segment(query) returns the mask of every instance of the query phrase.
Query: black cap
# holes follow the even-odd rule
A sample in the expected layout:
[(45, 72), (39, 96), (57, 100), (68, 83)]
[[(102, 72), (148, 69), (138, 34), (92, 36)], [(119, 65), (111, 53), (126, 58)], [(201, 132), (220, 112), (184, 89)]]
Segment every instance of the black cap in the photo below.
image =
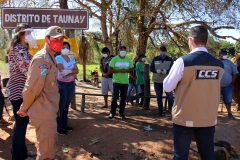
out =
[(127, 49), (126, 48), (126, 46), (122, 44), (120, 46), (119, 44), (118, 50), (119, 50), (123, 48)]
[(144, 53), (142, 53), (138, 55), (139, 58), (144, 57), (146, 57)]

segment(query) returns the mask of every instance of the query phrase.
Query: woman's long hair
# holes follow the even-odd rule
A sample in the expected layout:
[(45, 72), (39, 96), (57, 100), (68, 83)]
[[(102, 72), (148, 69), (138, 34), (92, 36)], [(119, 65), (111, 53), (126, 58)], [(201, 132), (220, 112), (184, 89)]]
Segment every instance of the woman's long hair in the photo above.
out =
[[(8, 63), (8, 53), (13, 50), (13, 49), (16, 45), (16, 44), (21, 42), (21, 37), (24, 36), (25, 32), (24, 30), (27, 28), (31, 28), (30, 26), (24, 23), (22, 23), (18, 25), (15, 30), (15, 34), (13, 38), (10, 40), (7, 46), (6, 54), (5, 59), (6, 63)], [(27, 45), (27, 49), (29, 49), (28, 43)]]

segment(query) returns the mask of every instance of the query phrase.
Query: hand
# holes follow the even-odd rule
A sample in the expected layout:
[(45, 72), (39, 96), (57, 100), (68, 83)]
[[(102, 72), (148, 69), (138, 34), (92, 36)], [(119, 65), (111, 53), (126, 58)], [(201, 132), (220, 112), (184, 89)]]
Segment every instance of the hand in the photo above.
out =
[(164, 69), (162, 72), (162, 74), (166, 74), (168, 72)]
[(68, 75), (69, 74), (73, 72), (70, 70), (64, 70), (66, 69), (62, 70), (61, 74), (64, 76)]
[(102, 75), (106, 78), (108, 78), (108, 74), (106, 73), (105, 73)]
[(24, 117), (28, 116), (26, 112), (21, 111), (23, 110), (18, 110), (20, 111), (17, 111), (17, 113), (20, 117)]
[(157, 69), (157, 73), (159, 74), (162, 73), (161, 69)]
[(122, 74), (123, 73), (127, 73), (127, 70), (123, 68), (124, 69), (121, 69)]

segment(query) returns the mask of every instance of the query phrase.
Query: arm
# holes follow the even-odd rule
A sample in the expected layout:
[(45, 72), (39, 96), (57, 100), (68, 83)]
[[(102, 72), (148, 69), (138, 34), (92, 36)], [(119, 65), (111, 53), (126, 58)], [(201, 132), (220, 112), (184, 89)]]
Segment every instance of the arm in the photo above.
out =
[[(23, 95), (23, 102), (21, 108), (20, 106), (20, 111), (24, 112), (28, 112), (27, 111), (34, 101), (35, 101), (36, 97), (38, 97), (44, 86), (46, 76), (48, 71), (50, 67), (41, 59), (40, 58), (38, 59), (34, 59), (29, 68), (28, 75), (22, 95)], [(46, 67), (42, 68), (40, 67), (44, 65)]]
[[(132, 73), (133, 69), (134, 68), (129, 68), (129, 69), (125, 71), (128, 73)], [(123, 73), (124, 73), (124, 72), (123, 71)]]
[(155, 69), (155, 63), (154, 65), (155, 58), (154, 58), (151, 63), (150, 67), (150, 71), (154, 73), (157, 73)]
[(79, 72), (78, 68), (76, 64), (74, 64), (74, 68), (71, 73), (70, 73), (66, 76), (73, 76), (79, 73)]
[(126, 69), (117, 70), (110, 66), (109, 65), (109, 69), (108, 74), (115, 73), (126, 73)]
[(28, 69), (31, 59), (31, 57), (27, 51), (23, 51), (21, 50), (18, 52), (17, 53), (14, 49), (12, 52), (14, 52), (14, 56), (12, 57), (16, 66), (17, 66), (20, 72), (26, 76), (28, 71)]
[(100, 64), (100, 70), (102, 74), (105, 74), (103, 70), (103, 66), (104, 65)]
[(173, 65), (168, 75), (164, 80), (163, 83), (163, 87), (166, 92), (169, 92), (175, 89), (178, 83), (181, 79), (183, 75), (184, 69), (184, 63), (182, 58), (179, 58)]

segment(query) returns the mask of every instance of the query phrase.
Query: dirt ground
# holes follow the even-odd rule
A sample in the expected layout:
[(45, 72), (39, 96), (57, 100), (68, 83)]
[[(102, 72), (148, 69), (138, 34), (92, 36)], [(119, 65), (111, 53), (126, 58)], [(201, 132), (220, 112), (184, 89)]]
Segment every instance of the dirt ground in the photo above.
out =
[[(103, 97), (86, 96), (86, 104), (85, 113), (80, 112), (81, 97), (76, 95), (77, 103), (77, 110), (70, 109), (69, 114), (69, 126), (74, 127), (74, 131), (65, 136), (58, 136), (59, 139), (56, 159), (61, 160), (164, 160), (173, 159), (173, 137), (171, 117), (169, 113), (164, 117), (155, 116), (157, 113), (156, 99), (151, 99), (151, 103), (150, 110), (144, 110), (139, 107), (128, 104), (126, 107), (125, 114), (127, 119), (123, 121), (117, 116), (113, 119), (108, 119), (109, 112), (109, 108), (102, 109), (103, 103)], [(229, 142), (236, 147), (238, 152), (240, 152), (240, 115), (236, 110), (234, 102), (233, 105), (233, 114), (236, 118), (236, 120), (229, 120), (226, 116), (227, 114), (224, 106), (224, 112), (220, 112), (217, 127), (216, 125), (215, 141), (222, 140)], [(13, 125), (8, 127), (0, 126), (0, 159), (11, 160), (11, 138)], [(37, 145), (35, 130), (31, 123), (28, 126), (26, 138), (26, 142), (28, 150), (36, 151)], [(96, 93), (100, 93), (100, 89), (84, 83), (77, 83), (77, 91), (81, 92)], [(190, 151), (189, 160), (195, 160), (200, 159), (197, 153)], [(152, 129), (151, 131), (147, 131), (143, 128), (149, 125)], [(8, 104), (8, 108), (12, 114), (12, 112), (10, 104)], [(4, 117), (8, 119), (6, 112), (4, 112)], [(96, 140), (96, 143), (92, 143), (92, 140)], [(110, 97), (109, 99), (109, 106), (110, 104)], [(221, 105), (220, 104), (219, 111), (220, 111)]]

